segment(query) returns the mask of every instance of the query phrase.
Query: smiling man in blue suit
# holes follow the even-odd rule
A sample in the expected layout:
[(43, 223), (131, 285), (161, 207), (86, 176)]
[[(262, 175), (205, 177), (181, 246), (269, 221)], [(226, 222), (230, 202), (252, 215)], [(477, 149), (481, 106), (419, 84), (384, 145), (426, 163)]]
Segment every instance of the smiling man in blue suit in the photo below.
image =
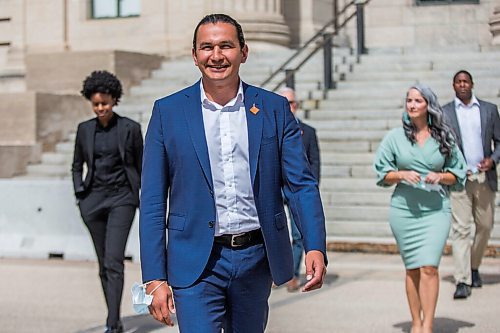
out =
[(171, 313), (176, 312), (180, 331), (189, 333), (218, 332), (263, 332), (267, 323), (268, 303), (272, 282), (282, 284), (293, 278), (293, 260), (282, 196), (282, 189), (290, 204), (295, 220), (304, 237), (307, 282), (304, 291), (321, 288), (326, 271), (326, 250), (324, 216), (317, 183), (311, 172), (303, 147), (300, 130), (285, 98), (242, 82), (239, 76), (239, 66), (247, 60), (248, 52), (241, 27), (235, 20), (225, 14), (211, 14), (202, 19), (194, 31), (192, 56), (202, 75), (202, 79), (190, 87), (155, 102), (145, 141), (142, 182), (140, 229), (141, 257), (143, 281), (148, 282), (147, 293), (154, 292), (150, 312), (155, 319), (172, 327)]

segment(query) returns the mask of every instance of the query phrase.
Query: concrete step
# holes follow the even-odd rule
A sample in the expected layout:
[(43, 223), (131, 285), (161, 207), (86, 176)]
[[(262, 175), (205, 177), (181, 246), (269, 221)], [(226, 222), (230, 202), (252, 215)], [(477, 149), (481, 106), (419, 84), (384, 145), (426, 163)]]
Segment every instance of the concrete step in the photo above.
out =
[(372, 193), (390, 192), (393, 190), (390, 188), (384, 188), (377, 186), (375, 178), (326, 178), (321, 180), (320, 187), (321, 192), (346, 192), (350, 193), (354, 192), (358, 192), (361, 190)]
[[(342, 110), (363, 110), (367, 111), (385, 109), (393, 110), (398, 109), (403, 110), (403, 96), (399, 96), (399, 98), (391, 99), (386, 98), (366, 99), (362, 97), (362, 92), (358, 92), (357, 97), (346, 99), (348, 98), (337, 96), (336, 98), (329, 90), (328, 95), (328, 99), (322, 100), (320, 102), (320, 109), (329, 111)], [(322, 92), (313, 92), (313, 98), (322, 99)]]
[[(356, 221), (352, 220), (345, 221), (341, 220), (332, 221), (328, 219), (326, 222), (327, 237), (359, 237), (365, 239), (389, 239), (394, 240), (388, 221), (369, 221), (365, 218)], [(495, 221), (497, 228), (493, 228), (490, 243), (493, 241), (498, 241), (500, 238), (500, 230), (498, 221)]]
[(44, 164), (51, 165), (67, 165), (71, 164), (73, 158), (72, 154), (66, 153), (65, 154), (53, 152), (47, 152), (42, 154), (41, 158), (41, 162)]
[(337, 206), (339, 205), (331, 206), (324, 206), (325, 218), (329, 221), (335, 221), (339, 220), (346, 221), (354, 221), (363, 220), (369, 217), (370, 221), (374, 222), (377, 221), (383, 222), (387, 222), (389, 217), (389, 203), (383, 206)]
[(57, 153), (67, 154), (68, 153), (73, 154), (74, 150), (75, 143), (74, 142), (66, 141), (64, 142), (60, 142), (56, 144), (55, 151)]
[(367, 178), (371, 177), (375, 180), (376, 174), (371, 164), (368, 164), (364, 166), (360, 165), (356, 165), (352, 166), (347, 164), (348, 165), (339, 165), (338, 161), (330, 160), (329, 161), (329, 157), (322, 153), (321, 174), (322, 179), (333, 178)]
[(397, 126), (401, 126), (401, 122), (398, 118), (394, 117), (392, 118), (363, 120), (365, 119), (343, 120), (331, 119), (328, 121), (310, 120), (306, 123), (314, 127), (318, 131), (326, 131), (347, 129), (354, 130), (388, 130)]
[[(400, 101), (399, 105), (403, 106), (407, 90), (409, 89), (411, 85), (406, 86), (402, 86), (398, 88), (390, 89), (390, 87), (385, 87), (382, 89), (371, 89), (369, 93), (363, 95), (362, 97), (374, 102), (374, 105), (378, 105), (379, 102), (384, 99)], [(366, 91), (361, 87), (359, 88), (333, 90), (331, 93), (333, 99), (339, 100), (345, 103), (347, 102), (352, 104), (356, 104), (356, 99), (360, 99), (360, 91)], [(438, 98), (438, 102), (443, 105), (454, 99), (455, 95), (450, 83), (449, 86), (443, 84), (439, 87), (430, 86)], [(482, 88), (480, 95), (478, 97), (489, 101), (494, 100), (492, 101), (498, 100), (498, 88), (493, 87)]]
[[(357, 104), (361, 98), (369, 102), (377, 102), (391, 100), (398, 101), (400, 106), (404, 102), (405, 96), (409, 86), (402, 86), (399, 88), (387, 87), (378, 87), (370, 89), (359, 88), (330, 90), (328, 93), (330, 99), (345, 102), (349, 101), (350, 103)], [(443, 84), (442, 90), (431, 88), (435, 92), (439, 99), (440, 100), (447, 101), (452, 99), (455, 94), (451, 87), (447, 88), (446, 89)], [(482, 96), (495, 96), (497, 92), (498, 88), (488, 88), (483, 92)]]
[(71, 133), (70, 133), (67, 138), (67, 141), (74, 142), (76, 139), (76, 131)]
[(320, 153), (322, 154), (326, 152), (349, 153), (361, 153), (372, 152), (372, 143), (368, 140), (346, 141), (326, 141), (320, 140), (319, 143)]
[(401, 61), (410, 62), (421, 61), (446, 62), (475, 62), (479, 58), (483, 61), (499, 62), (500, 51), (470, 52), (471, 51), (452, 52), (437, 52), (408, 53), (404, 54), (377, 54), (371, 51), (369, 55), (362, 55), (360, 60), (364, 63), (370, 63), (376, 65), (382, 61), (387, 62), (396, 62)]
[(376, 194), (371, 193), (367, 193), (363, 191), (357, 192), (335, 192), (330, 200), (323, 200), (323, 204), (326, 206), (331, 206), (333, 207), (338, 206), (343, 207), (347, 206), (354, 210), (359, 206), (388, 206), (390, 202), (390, 199), (392, 192), (387, 191), (383, 191)]
[(373, 163), (374, 155), (373, 153), (348, 153), (328, 152), (329, 151), (321, 153), (322, 161), (322, 165), (328, 165), (341, 166), (345, 165), (349, 166), (358, 165), (370, 165)]
[(49, 178), (66, 178), (70, 175), (70, 171), (67, 164), (59, 164), (61, 165), (53, 164), (38, 164), (34, 165), (27, 165), (27, 174), (33, 176), (39, 176), (39, 177), (43, 176)]
[[(354, 67), (352, 72), (346, 75), (347, 81), (352, 82), (361, 82), (365, 81), (372, 82), (381, 82), (397, 80), (426, 82), (429, 80), (433, 80), (440, 79), (448, 82), (451, 84), (453, 76), (458, 69), (454, 71), (446, 70), (413, 71), (403, 72), (379, 71), (370, 69), (371, 66), (366, 66), (362, 64)], [(488, 78), (500, 75), (500, 68), (493, 66), (488, 69), (475, 69), (470, 71), (477, 83), (479, 83), (480, 79)]]
[[(325, 217), (327, 221), (361, 221), (365, 220), (368, 216), (370, 221), (375, 223), (379, 222), (388, 224), (389, 220), (389, 211), (390, 207), (388, 202), (385, 206), (353, 206), (337, 207), (328, 206), (324, 207)], [(500, 217), (498, 217), (500, 213), (500, 209), (497, 207), (495, 210), (495, 225), (500, 225)]]
[[(427, 79), (428, 80), (405, 78), (407, 79), (397, 79), (385, 80), (383, 85), (384, 89), (404, 90), (417, 83), (422, 83), (429, 86), (434, 90), (443, 91), (447, 89), (452, 91), (451, 78), (448, 80), (443, 80), (443, 78), (437, 78)], [(498, 85), (499, 81), (498, 76), (494, 75), (478, 80), (474, 87), (475, 89), (483, 94), (494, 94), (498, 92)], [(369, 90), (377, 90), (381, 87), (374, 87), (373, 82), (367, 81), (355, 81), (347, 80), (338, 83), (338, 90), (358, 89)]]
[(317, 132), (318, 138), (322, 141), (328, 142), (329, 141), (357, 141), (361, 140), (378, 141), (382, 140), (382, 139), (387, 132), (387, 130), (355, 130), (343, 129), (345, 130), (327, 131), (323, 131)]
[(453, 61), (435, 61), (422, 59), (413, 61), (405, 61), (404, 58), (392, 62), (388, 59), (380, 59), (380, 61), (372, 63), (367, 59), (362, 61), (359, 70), (366, 69), (373, 72), (380, 71), (403, 72), (410, 71), (420, 71), (445, 70), (451, 71), (453, 76), (454, 72), (462, 68), (471, 68), (471, 72), (473, 69), (486, 70), (489, 68), (493, 68), (498, 62), (485, 60), (484, 62), (481, 57), (479, 62), (477, 57), (471, 64), (471, 60)]
[(360, 220), (355, 221), (353, 220), (346, 221), (342, 220), (327, 220), (326, 225), (327, 237), (345, 236), (360, 237), (360, 236), (367, 237), (393, 237), (388, 221), (367, 221), (366, 216)]
[(312, 110), (308, 112), (309, 119), (304, 120), (307, 123), (313, 123), (329, 121), (348, 120), (362, 120), (368, 122), (375, 120), (395, 121), (397, 119), (401, 119), (403, 111), (403, 108), (383, 109), (372, 109), (368, 110), (360, 108), (356, 109), (339, 109), (331, 110), (331, 104), (321, 101), (319, 109)]

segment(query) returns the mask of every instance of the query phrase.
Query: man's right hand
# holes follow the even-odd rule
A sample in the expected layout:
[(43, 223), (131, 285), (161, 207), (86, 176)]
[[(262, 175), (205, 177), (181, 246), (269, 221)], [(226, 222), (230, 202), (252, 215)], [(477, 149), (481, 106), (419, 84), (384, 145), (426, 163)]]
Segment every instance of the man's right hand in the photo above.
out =
[[(149, 307), (150, 314), (157, 320), (169, 326), (175, 326), (171, 317), (171, 313), (175, 313), (175, 309), (172, 291), (171, 290), (165, 281), (159, 288), (154, 291), (152, 303)], [(146, 293), (149, 294), (163, 281), (156, 280), (148, 284), (146, 289)]]

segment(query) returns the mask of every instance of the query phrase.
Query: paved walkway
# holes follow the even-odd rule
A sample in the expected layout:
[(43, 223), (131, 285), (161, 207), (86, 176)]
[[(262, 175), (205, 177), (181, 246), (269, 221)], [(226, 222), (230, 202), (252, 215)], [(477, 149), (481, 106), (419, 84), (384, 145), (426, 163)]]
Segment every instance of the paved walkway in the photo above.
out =
[[(404, 291), (404, 271), (400, 258), (392, 255), (341, 253), (329, 253), (330, 263), (326, 284), (321, 290), (310, 293), (288, 293), (285, 288), (274, 289), (270, 301), (271, 310), (267, 333), (309, 332), (355, 333), (410, 332), (410, 318)], [(0, 331), (4, 333), (16, 332), (63, 333), (92, 333), (103, 332), (103, 323), (105, 319), (105, 307), (98, 280), (96, 263), (55, 260), (11, 259), (0, 259)], [(486, 333), (500, 333), (500, 258), (486, 258), (481, 271), (485, 284), (482, 289), (474, 289), (471, 297), (464, 301), (455, 301), (451, 298), (455, 287), (451, 281), (452, 265), (451, 256), (443, 257), (441, 268), (441, 287), (435, 325), (435, 333), (471, 332)], [(161, 326), (147, 316), (137, 316), (132, 312), (129, 287), (140, 278), (139, 264), (126, 263), (126, 284), (122, 312), (127, 333), (138, 332), (176, 333), (178, 329)]]

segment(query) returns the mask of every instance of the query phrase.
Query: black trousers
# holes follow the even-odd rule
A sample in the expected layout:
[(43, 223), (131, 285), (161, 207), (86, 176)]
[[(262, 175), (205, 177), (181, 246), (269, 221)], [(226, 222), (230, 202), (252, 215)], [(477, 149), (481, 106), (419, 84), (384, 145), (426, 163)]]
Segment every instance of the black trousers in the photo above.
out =
[(99, 274), (108, 310), (108, 315), (106, 323), (106, 327), (116, 328), (120, 320), (120, 307), (124, 282), (124, 254), (127, 240), (134, 217), (136, 209), (132, 194), (128, 188), (117, 189), (119, 190), (107, 191), (92, 191), (84, 198), (79, 201), (79, 206), (82, 218), (91, 235), (94, 246), (97, 256), (99, 267)]

